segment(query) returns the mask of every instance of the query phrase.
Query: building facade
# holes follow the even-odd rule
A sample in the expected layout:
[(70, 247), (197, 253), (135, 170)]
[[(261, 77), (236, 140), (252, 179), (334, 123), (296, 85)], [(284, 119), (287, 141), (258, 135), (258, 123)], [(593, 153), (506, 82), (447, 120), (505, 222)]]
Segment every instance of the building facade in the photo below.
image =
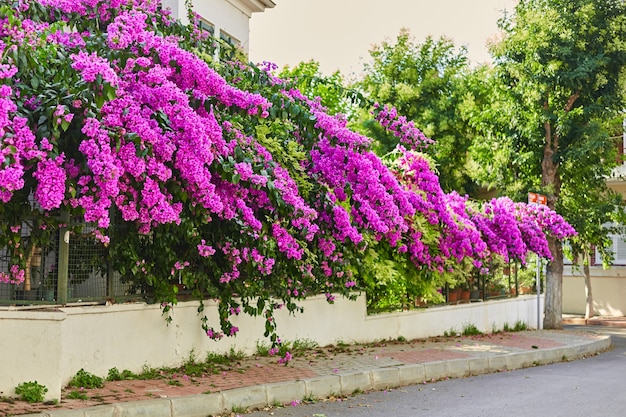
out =
[[(269, 8), (273, 8), (276, 4), (271, 0), (192, 0), (193, 10), (201, 16), (201, 27), (209, 32), (215, 37), (223, 40), (231, 44), (239, 46), (247, 53), (249, 48), (249, 22), (253, 13), (262, 12)], [(171, 10), (174, 17), (179, 19), (185, 24), (189, 23), (186, 9), (185, 0), (162, 0), (163, 7)]]

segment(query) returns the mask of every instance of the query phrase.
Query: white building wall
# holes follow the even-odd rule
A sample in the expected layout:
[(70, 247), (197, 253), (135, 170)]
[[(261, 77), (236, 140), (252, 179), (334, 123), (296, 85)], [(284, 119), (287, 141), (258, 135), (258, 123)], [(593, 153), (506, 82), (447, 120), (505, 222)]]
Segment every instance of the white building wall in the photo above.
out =
[[(267, 7), (273, 7), (273, 3), (269, 0), (194, 0), (193, 5), (194, 11), (215, 26), (215, 36), (220, 37), (220, 30), (224, 31), (239, 41), (242, 48), (247, 52), (249, 47), (249, 21), (253, 12), (261, 12)], [(173, 16), (179, 19), (185, 24), (189, 23), (185, 6), (185, 0), (162, 0), (163, 7), (171, 9)]]
[[(626, 316), (626, 268), (617, 266), (604, 270), (599, 266), (596, 267), (590, 267), (591, 283), (592, 291), (594, 302), (594, 309), (597, 316)], [(586, 300), (584, 278), (581, 270), (566, 265), (563, 276), (563, 313), (585, 315)]]

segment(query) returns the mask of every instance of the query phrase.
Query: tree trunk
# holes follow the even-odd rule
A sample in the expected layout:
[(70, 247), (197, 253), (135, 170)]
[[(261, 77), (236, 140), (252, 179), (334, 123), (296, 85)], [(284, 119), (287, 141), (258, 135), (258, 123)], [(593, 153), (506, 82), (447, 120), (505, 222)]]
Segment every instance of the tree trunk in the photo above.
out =
[[(548, 243), (553, 260), (547, 264), (546, 279), (544, 329), (562, 329), (562, 290), (563, 268), (563, 258), (562, 243), (553, 237), (548, 237)], [(558, 151), (559, 139), (558, 133), (553, 135), (551, 123), (547, 120), (544, 125), (545, 131), (545, 139), (543, 159), (541, 163), (542, 171), (542, 185), (546, 191), (547, 195), (547, 202), (550, 209), (554, 210), (560, 194), (561, 186), (561, 180), (558, 172), (559, 164), (555, 161), (554, 154)]]
[(548, 263), (547, 267), (545, 289), (545, 304), (544, 329), (563, 329), (562, 316), (562, 289), (563, 267), (563, 254), (561, 241), (549, 236), (548, 241), (550, 250), (554, 259)]
[(585, 319), (593, 318), (595, 314), (593, 304), (593, 297), (592, 292), (590, 270), (589, 268), (591, 260), (590, 250), (586, 249), (584, 254), (583, 265), (583, 269), (585, 286), (586, 304), (585, 315)]

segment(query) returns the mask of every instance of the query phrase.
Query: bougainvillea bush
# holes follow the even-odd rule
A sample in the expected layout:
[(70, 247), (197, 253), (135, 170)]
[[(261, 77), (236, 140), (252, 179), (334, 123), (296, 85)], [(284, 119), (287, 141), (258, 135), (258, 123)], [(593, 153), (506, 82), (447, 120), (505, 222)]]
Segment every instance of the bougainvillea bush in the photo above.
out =
[(20, 240), (25, 219), (38, 219), (30, 233), (32, 241), (45, 242), (58, 226), (58, 214), (62, 211), (96, 225), (95, 237), (110, 248), (112, 265), (128, 280), (148, 289), (167, 311), (175, 302), (180, 283), (200, 299), (219, 300), (220, 324), (201, 319), (208, 337), (216, 339), (238, 333), (231, 316), (243, 313), (265, 316), (267, 334), (277, 343), (273, 313), (278, 307), (298, 311), (297, 301), (313, 294), (325, 294), (330, 303), (338, 295), (349, 296), (361, 287), (359, 280), (365, 254), (373, 249), (402, 260), (417, 271), (428, 271), (433, 283), (460, 264), (479, 269), (491, 255), (523, 259), (530, 250), (548, 258), (546, 232), (562, 238), (575, 232), (554, 212), (497, 199), (478, 209), (461, 196), (444, 194), (428, 160), (417, 151), (430, 143), (414, 125), (383, 105), (371, 109), (382, 126), (400, 137), (405, 147), (385, 163), (372, 152), (371, 140), (348, 129), (343, 116), (328, 114), (318, 101), (303, 96), (289, 81), (276, 78), (273, 66), (216, 61), (213, 41), (192, 25), (185, 27), (175, 21), (153, 1), (131, 0), (0, 1), (0, 120), (2, 163), (0, 167), (0, 246), (7, 247), (12, 267), (0, 275), (2, 282), (19, 284), (24, 278), (25, 250)]

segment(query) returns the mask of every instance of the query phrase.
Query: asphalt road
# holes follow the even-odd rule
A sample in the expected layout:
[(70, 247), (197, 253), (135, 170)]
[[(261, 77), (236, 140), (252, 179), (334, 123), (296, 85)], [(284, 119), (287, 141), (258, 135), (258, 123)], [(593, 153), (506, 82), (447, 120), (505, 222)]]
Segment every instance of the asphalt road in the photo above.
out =
[(626, 417), (626, 396), (623, 389), (626, 379), (626, 329), (613, 329), (600, 326), (574, 328), (612, 335), (614, 349), (608, 352), (582, 360), (520, 370), (438, 382), (355, 396), (341, 401), (326, 401), (255, 412), (245, 417), (327, 417), (415, 417), (419, 416), (438, 417), (526, 417), (530, 416), (569, 417), (585, 416)]

